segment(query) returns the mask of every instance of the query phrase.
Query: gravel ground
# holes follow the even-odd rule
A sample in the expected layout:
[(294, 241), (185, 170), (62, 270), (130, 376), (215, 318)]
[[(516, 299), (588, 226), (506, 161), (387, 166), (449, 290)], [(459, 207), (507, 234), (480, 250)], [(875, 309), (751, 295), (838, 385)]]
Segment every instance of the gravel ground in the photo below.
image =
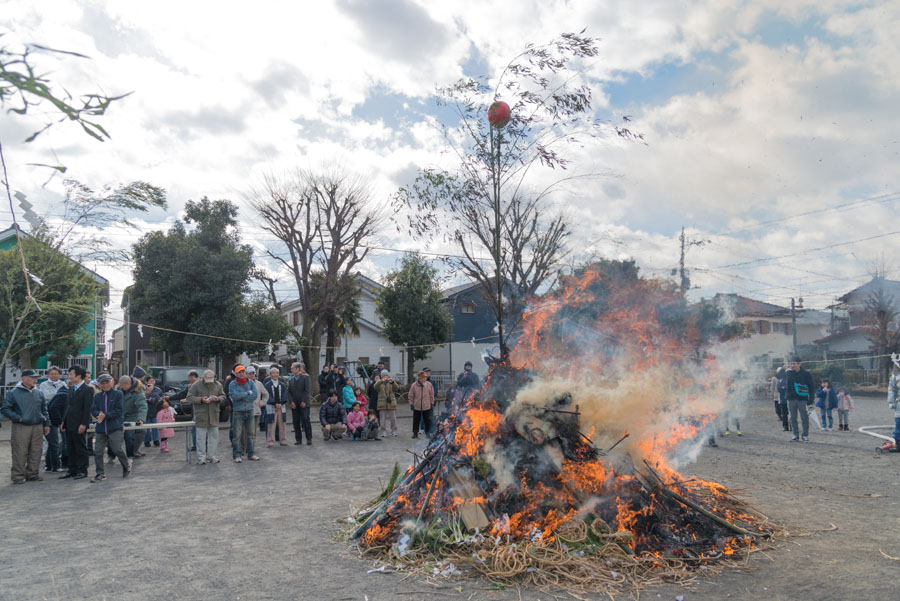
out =
[[(346, 544), (335, 541), (338, 523), (351, 506), (374, 496), (395, 462), (408, 463), (411, 442), (409, 416), (401, 419), (402, 437), (367, 443), (314, 441), (313, 446), (261, 448), (262, 462), (230, 463), (226, 429), (219, 435), (221, 464), (200, 466), (183, 462), (181, 434), (172, 443), (173, 452), (163, 456), (153, 448), (146, 458), (138, 459), (133, 478), (123, 480), (118, 466), (109, 466), (107, 483), (61, 481), (48, 473), (44, 482), (22, 485), (0, 484), (0, 511), (3, 517), (0, 550), (0, 600), (116, 600), (195, 599), (260, 600), (313, 599), (319, 600), (458, 599), (525, 600), (573, 599), (563, 591), (484, 590), (489, 584), (474, 580), (433, 584), (405, 574), (366, 574), (375, 564), (360, 559)], [(822, 432), (812, 429), (812, 444), (788, 443), (769, 403), (759, 402), (744, 421), (744, 435), (720, 439), (719, 449), (706, 449), (697, 463), (682, 471), (724, 483), (777, 521), (810, 530), (837, 529), (787, 541), (765, 554), (755, 554), (746, 570), (727, 572), (687, 590), (670, 586), (644, 594), (641, 598), (699, 600), (744, 599), (802, 600), (895, 599), (900, 565), (882, 557), (879, 550), (900, 557), (900, 455), (875, 456), (876, 439), (856, 432)], [(858, 399), (852, 426), (889, 423), (891, 415), (882, 399)], [(8, 423), (0, 431), (0, 473), (9, 474)]]

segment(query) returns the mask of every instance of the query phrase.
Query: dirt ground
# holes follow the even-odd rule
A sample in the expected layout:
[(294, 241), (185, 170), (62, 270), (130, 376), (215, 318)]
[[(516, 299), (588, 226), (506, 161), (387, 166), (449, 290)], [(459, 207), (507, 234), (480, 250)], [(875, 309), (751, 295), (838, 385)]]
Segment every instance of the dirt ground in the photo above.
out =
[[(261, 448), (261, 463), (231, 463), (226, 429), (220, 435), (220, 465), (186, 465), (180, 452), (163, 455), (153, 452), (137, 462), (133, 479), (122, 480), (118, 466), (109, 466), (107, 483), (60, 481), (48, 473), (44, 482), (14, 486), (9, 483), (9, 423), (0, 430), (0, 472), (4, 475), (0, 490), (0, 600), (147, 600), (166, 599), (276, 600), (294, 599), (379, 601), (396, 599), (529, 600), (573, 599), (563, 591), (485, 590), (490, 583), (474, 580), (431, 582), (401, 573), (366, 573), (380, 564), (362, 560), (346, 544), (335, 541), (338, 522), (352, 506), (374, 496), (395, 462), (408, 463), (410, 419), (401, 419), (402, 437), (367, 443), (314, 441), (313, 446)], [(743, 436), (722, 438), (718, 449), (705, 449), (697, 463), (682, 471), (724, 483), (777, 521), (810, 530), (837, 529), (783, 542), (767, 553), (754, 555), (747, 570), (726, 572), (689, 589), (669, 586), (643, 594), (642, 598), (692, 601), (729, 599), (782, 600), (896, 599), (900, 564), (884, 558), (879, 551), (900, 557), (900, 455), (875, 456), (876, 439), (856, 432), (823, 432), (812, 428), (812, 444), (789, 443), (775, 417), (771, 403), (759, 401), (743, 422)], [(889, 424), (893, 418), (882, 398), (858, 398), (851, 426)], [(180, 436), (171, 444), (176, 451), (183, 448)]]

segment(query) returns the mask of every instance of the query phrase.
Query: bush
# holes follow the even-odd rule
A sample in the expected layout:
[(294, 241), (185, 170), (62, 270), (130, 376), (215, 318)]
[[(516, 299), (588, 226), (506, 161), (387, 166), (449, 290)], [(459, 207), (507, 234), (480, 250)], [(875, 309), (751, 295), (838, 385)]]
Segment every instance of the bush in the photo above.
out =
[(847, 369), (843, 371), (843, 381), (845, 385), (858, 385), (863, 383), (865, 379), (865, 375), (862, 369)]

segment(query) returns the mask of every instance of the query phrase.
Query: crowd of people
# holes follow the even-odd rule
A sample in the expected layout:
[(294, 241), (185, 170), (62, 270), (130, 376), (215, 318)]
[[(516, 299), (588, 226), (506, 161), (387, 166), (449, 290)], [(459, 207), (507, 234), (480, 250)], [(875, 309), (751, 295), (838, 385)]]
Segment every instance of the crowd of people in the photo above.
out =
[[(291, 376), (284, 378), (277, 367), (265, 369), (236, 364), (224, 382), (218, 382), (212, 370), (188, 372), (188, 386), (176, 393), (164, 395), (150, 375), (140, 367), (116, 380), (105, 372), (92, 381), (89, 373), (81, 366), (71, 367), (64, 382), (60, 368), (50, 367), (47, 380), (39, 384), (35, 370), (23, 370), (20, 382), (5, 396), (0, 411), (12, 423), (11, 446), (12, 462), (11, 473), (13, 484), (42, 480), (39, 467), (46, 440), (45, 472), (65, 473), (58, 478), (76, 480), (88, 477), (89, 457), (94, 456), (95, 474), (91, 482), (106, 481), (105, 456), (110, 463), (118, 461), (125, 479), (132, 474), (135, 459), (146, 456), (145, 448), (158, 447), (160, 453), (169, 453), (168, 442), (174, 435), (174, 428), (160, 425), (176, 423), (175, 400), (190, 404), (193, 422), (192, 445), (200, 465), (219, 463), (218, 444), (220, 421), (224, 415), (230, 421), (229, 434), (233, 462), (261, 460), (255, 449), (257, 431), (265, 432), (266, 446), (287, 445), (287, 407), (292, 413), (295, 445), (312, 444), (311, 402), (312, 384), (303, 364), (298, 362), (291, 365)], [(340, 365), (325, 366), (317, 378), (323, 400), (317, 413), (324, 440), (377, 441), (389, 435), (398, 436), (396, 411), (401, 387), (380, 362), (362, 391)], [(412, 439), (433, 435), (438, 390), (426, 366), (410, 386), (408, 396), (413, 413)], [(444, 396), (448, 408), (454, 400), (474, 394), (481, 382), (467, 361), (463, 371)], [(154, 424), (158, 427), (143, 430), (125, 429), (127, 425)]]

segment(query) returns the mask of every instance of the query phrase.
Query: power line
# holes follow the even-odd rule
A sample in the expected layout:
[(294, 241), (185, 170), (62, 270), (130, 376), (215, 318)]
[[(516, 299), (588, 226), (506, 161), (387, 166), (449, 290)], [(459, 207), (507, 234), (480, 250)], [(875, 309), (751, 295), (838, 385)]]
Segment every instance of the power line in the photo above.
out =
[(900, 234), (900, 229), (889, 233), (872, 236), (855, 240), (814, 248), (808, 249), (794, 253), (785, 254), (773, 257), (760, 258), (737, 263), (717, 266), (713, 269), (721, 269), (774, 261), (785, 258), (793, 257), (829, 249), (858, 243)]

